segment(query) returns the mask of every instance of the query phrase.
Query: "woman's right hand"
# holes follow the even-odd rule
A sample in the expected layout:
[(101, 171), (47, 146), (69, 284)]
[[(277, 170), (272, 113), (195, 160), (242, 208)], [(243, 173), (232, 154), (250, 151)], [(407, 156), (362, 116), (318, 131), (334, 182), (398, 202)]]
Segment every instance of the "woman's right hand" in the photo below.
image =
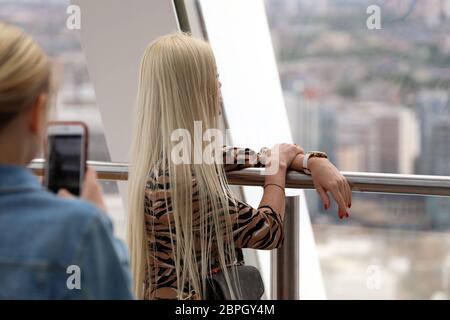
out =
[[(80, 198), (95, 205), (99, 208), (106, 212), (107, 209), (105, 203), (102, 189), (100, 184), (98, 181), (97, 173), (93, 167), (88, 167), (86, 171), (82, 191)], [(75, 196), (65, 189), (61, 189), (57, 192), (59, 196), (65, 198), (74, 198)]]
[(285, 168), (289, 168), (296, 157), (300, 154), (304, 154), (304, 150), (300, 147), (298, 145), (286, 143), (282, 143), (280, 144), (276, 144), (270, 151), (270, 161), (273, 166), (273, 161), (278, 163), (280, 167)]

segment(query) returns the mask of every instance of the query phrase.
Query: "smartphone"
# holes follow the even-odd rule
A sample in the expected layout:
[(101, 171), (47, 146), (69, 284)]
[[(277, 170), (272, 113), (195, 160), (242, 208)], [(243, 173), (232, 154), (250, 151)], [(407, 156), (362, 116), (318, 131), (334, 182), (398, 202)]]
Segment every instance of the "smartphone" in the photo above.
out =
[(45, 164), (44, 185), (51, 191), (56, 193), (63, 188), (75, 195), (81, 195), (86, 167), (88, 144), (88, 130), (86, 125), (82, 122), (51, 122), (48, 127), (47, 132), (47, 137), (44, 150), (46, 159)]

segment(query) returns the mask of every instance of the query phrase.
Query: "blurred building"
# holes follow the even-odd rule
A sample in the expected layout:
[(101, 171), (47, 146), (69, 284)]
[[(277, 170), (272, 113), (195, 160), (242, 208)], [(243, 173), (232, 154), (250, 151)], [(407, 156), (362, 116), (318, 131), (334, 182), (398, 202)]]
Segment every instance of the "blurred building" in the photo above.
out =
[(407, 107), (399, 106), (391, 106), (380, 103), (370, 102), (348, 104), (338, 108), (337, 115), (339, 125), (336, 132), (338, 144), (337, 149), (337, 163), (343, 170), (358, 169), (358, 171), (395, 173), (413, 174), (414, 164), (418, 151), (418, 127), (414, 112)]
[[(419, 174), (440, 175), (450, 175), (450, 143), (450, 100), (447, 92), (443, 91), (436, 90), (432, 91), (423, 91), (418, 95), (417, 104), (417, 112), (420, 116), (422, 152), (418, 160), (417, 166)], [(427, 200), (427, 212), (431, 219), (434, 228), (442, 230), (450, 228), (450, 199), (446, 198), (433, 197)]]

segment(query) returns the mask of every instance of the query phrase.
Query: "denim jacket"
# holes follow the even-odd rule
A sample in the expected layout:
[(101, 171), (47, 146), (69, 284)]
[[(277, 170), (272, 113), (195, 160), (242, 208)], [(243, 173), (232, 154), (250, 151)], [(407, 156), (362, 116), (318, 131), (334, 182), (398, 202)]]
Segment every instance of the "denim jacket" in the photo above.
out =
[(127, 250), (123, 243), (113, 236), (112, 224), (109, 218), (94, 206), (77, 199), (69, 200), (60, 198), (42, 188), (37, 179), (28, 169), (16, 166), (0, 166), (0, 299), (133, 299), (130, 288), (131, 280), (129, 272)]

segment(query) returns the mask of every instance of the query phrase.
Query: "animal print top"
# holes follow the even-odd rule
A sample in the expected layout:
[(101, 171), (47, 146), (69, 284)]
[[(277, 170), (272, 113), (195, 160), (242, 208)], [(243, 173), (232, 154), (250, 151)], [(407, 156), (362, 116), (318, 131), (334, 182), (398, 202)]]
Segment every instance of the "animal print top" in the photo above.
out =
[[(177, 280), (174, 260), (172, 254), (173, 250), (176, 250), (176, 238), (170, 239), (169, 223), (172, 228), (172, 234), (175, 233), (175, 224), (170, 199), (170, 185), (168, 173), (160, 170), (158, 174), (151, 175), (146, 187), (145, 202), (145, 215), (147, 239), (148, 259), (147, 271), (149, 266), (153, 271), (150, 279), (147, 272), (144, 285), (144, 299), (177, 299)], [(279, 213), (274, 211), (269, 205), (263, 205), (256, 209), (241, 201), (234, 199), (235, 203), (231, 199), (229, 202), (234, 242), (236, 249), (237, 265), (244, 262), (241, 248), (270, 249), (279, 247), (283, 241), (283, 224)], [(264, 167), (261, 154), (247, 148), (240, 148), (223, 146), (224, 167), (225, 171), (238, 170), (249, 167)], [(194, 228), (199, 215), (198, 200), (198, 191), (195, 179), (193, 179), (193, 206)], [(220, 270), (220, 265), (217, 260), (217, 250), (212, 250), (211, 270)], [(199, 296), (185, 288), (185, 299), (195, 299)], [(197, 251), (198, 262), (201, 255), (200, 247)], [(166, 185), (166, 191), (161, 187), (162, 183)], [(151, 280), (151, 291), (149, 284)]]

